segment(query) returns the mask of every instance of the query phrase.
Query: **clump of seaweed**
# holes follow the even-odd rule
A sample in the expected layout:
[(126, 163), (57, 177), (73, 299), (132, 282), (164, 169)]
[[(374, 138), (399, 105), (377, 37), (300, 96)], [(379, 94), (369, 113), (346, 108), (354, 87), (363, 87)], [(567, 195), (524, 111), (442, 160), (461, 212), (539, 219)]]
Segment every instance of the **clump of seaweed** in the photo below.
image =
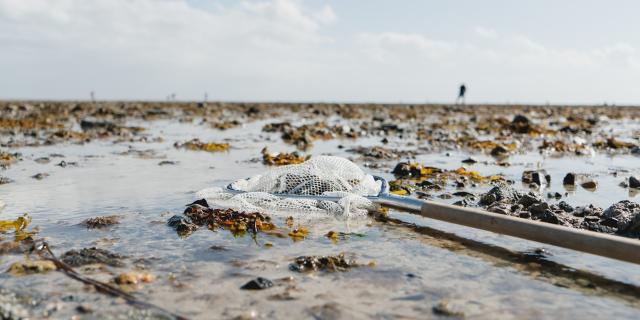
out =
[(203, 142), (196, 138), (186, 142), (182, 143), (177, 142), (173, 145), (177, 148), (183, 148), (189, 150), (198, 151), (215, 152), (228, 151), (231, 146), (227, 143)]
[(278, 166), (294, 164), (298, 164), (302, 163), (310, 158), (310, 156), (305, 156), (301, 155), (297, 152), (285, 153), (283, 152), (275, 154), (269, 152), (266, 147), (261, 150), (263, 158), (263, 163), (266, 165), (273, 165)]
[(298, 272), (312, 272), (316, 271), (335, 272), (343, 272), (348, 271), (352, 268), (359, 266), (355, 260), (346, 258), (344, 252), (334, 256), (302, 256), (295, 258), (293, 262), (290, 265), (290, 270)]

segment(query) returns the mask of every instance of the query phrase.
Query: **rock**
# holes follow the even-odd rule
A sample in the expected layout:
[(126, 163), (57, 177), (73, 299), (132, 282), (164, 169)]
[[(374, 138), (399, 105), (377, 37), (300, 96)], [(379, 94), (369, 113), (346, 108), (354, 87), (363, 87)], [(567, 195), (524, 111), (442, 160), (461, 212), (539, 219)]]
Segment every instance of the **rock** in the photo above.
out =
[(534, 183), (538, 185), (538, 186), (542, 186), (544, 184), (550, 184), (551, 178), (549, 174), (544, 170), (539, 170), (535, 171), (529, 170), (525, 170), (522, 175), (522, 182), (525, 183)]
[(34, 159), (35, 162), (41, 164), (45, 164), (50, 162), (50, 158), (46, 157), (41, 157)]
[(573, 173), (567, 173), (563, 179), (563, 185), (571, 185), (571, 186), (575, 185), (576, 177), (577, 176)]
[(630, 153), (636, 155), (640, 155), (640, 146), (637, 146), (633, 147), (630, 151)]
[(505, 147), (498, 145), (491, 150), (490, 154), (495, 157), (503, 157), (507, 156), (509, 152)]
[(507, 215), (510, 214), (510, 209), (508, 205), (503, 203), (495, 203), (495, 204), (488, 207), (487, 210), (487, 211), (495, 213)]
[(432, 311), (434, 315), (448, 318), (449, 319), (463, 319), (465, 318), (465, 314), (463, 312), (454, 310), (451, 309), (446, 301), (441, 301), (436, 305), (432, 307)]
[(617, 228), (618, 232), (622, 232), (631, 231), (637, 226), (637, 222), (640, 221), (640, 204), (627, 200), (623, 200), (607, 208), (602, 214), (601, 219), (602, 217), (601, 223), (608, 226)]
[(536, 203), (532, 205), (528, 208), (528, 210), (532, 215), (535, 219), (535, 217), (540, 215), (544, 215), (546, 211), (549, 211), (550, 207), (548, 203), (544, 202), (539, 202), (541, 203)]
[(530, 207), (530, 206), (534, 204), (543, 202), (543, 200), (534, 194), (532, 193), (527, 193), (529, 194), (522, 195), (518, 201), (518, 204), (522, 205), (525, 209)]
[(589, 190), (595, 190), (597, 187), (597, 183), (595, 181), (591, 180), (581, 183), (581, 186), (586, 189)]
[(630, 176), (628, 182), (628, 184), (629, 188), (640, 189), (640, 180), (639, 180), (633, 176)]
[(206, 199), (202, 198), (202, 199), (197, 200), (186, 206), (197, 205), (199, 205), (208, 208), (210, 207)]
[(163, 160), (158, 163), (159, 166), (172, 165), (176, 165), (178, 162), (177, 161)]
[(488, 206), (496, 202), (501, 201), (509, 203), (517, 201), (522, 195), (519, 193), (506, 183), (499, 183), (486, 193), (480, 196), (479, 205), (484, 206)]
[(552, 193), (554, 192), (549, 192), (547, 195), (548, 198), (551, 199), (561, 199), (563, 195), (558, 192)]
[(95, 217), (84, 220), (81, 224), (85, 226), (90, 229), (105, 228), (113, 225), (118, 224), (121, 217), (116, 215), (110, 215), (112, 216), (107, 216)]
[(1, 177), (0, 175), (0, 185), (5, 184), (7, 184), (13, 182), (13, 180), (9, 178), (5, 177)]
[(100, 263), (115, 267), (120, 267), (124, 265), (121, 260), (125, 257), (105, 250), (94, 247), (90, 248), (84, 248), (79, 251), (73, 250), (68, 251), (59, 258), (65, 263), (72, 267), (77, 267), (89, 264), (93, 264)]
[(38, 173), (34, 175), (31, 177), (38, 180), (41, 180), (49, 176), (49, 174), (47, 173)]
[(405, 162), (401, 162), (396, 165), (392, 171), (392, 174), (396, 175), (398, 177), (402, 177), (406, 178), (411, 177), (420, 177), (421, 175), (421, 170), (420, 166), (414, 165)]
[(182, 216), (174, 215), (167, 221), (167, 225), (175, 229), (179, 236), (183, 237), (187, 236), (198, 229), (197, 225), (193, 223), (186, 218)]
[(353, 260), (347, 260), (342, 252), (341, 254), (334, 256), (301, 256), (296, 258), (289, 266), (290, 270), (298, 272), (323, 271), (333, 272), (338, 271), (346, 271), (359, 265)]
[(80, 121), (80, 126), (83, 131), (98, 130), (110, 131), (114, 131), (117, 127), (114, 123), (106, 121), (102, 121), (90, 119), (84, 119)]
[(7, 272), (15, 276), (21, 276), (40, 273), (44, 273), (55, 270), (57, 269), (55, 264), (49, 260), (27, 260), (23, 261), (12, 263)]
[(516, 115), (512, 121), (512, 123), (516, 124), (517, 123), (523, 124), (527, 124), (531, 121), (528, 118), (522, 115)]
[(564, 201), (560, 201), (558, 204), (559, 209), (560, 209), (567, 213), (570, 213), (574, 212), (574, 208), (570, 205)]
[(247, 290), (260, 290), (267, 289), (273, 287), (273, 282), (265, 278), (259, 277), (257, 278), (252, 280), (240, 287), (240, 289)]
[(477, 160), (471, 157), (468, 158), (463, 160), (460, 162), (467, 164), (473, 164), (477, 163)]
[(603, 209), (595, 206), (591, 204), (589, 206), (581, 207), (576, 207), (573, 214), (574, 216), (581, 217), (593, 216), (598, 217), (602, 215), (603, 211)]

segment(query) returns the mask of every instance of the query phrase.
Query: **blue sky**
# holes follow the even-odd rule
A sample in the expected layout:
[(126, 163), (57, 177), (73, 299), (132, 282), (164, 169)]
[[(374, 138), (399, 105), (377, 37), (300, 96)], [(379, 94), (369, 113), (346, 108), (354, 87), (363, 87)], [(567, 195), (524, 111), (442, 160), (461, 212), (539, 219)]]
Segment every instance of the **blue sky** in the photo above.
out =
[(174, 92), (179, 100), (201, 100), (206, 91), (211, 100), (246, 101), (450, 102), (455, 98), (458, 85), (463, 82), (468, 86), (468, 102), (489, 103), (591, 103), (640, 104), (640, 22), (636, 17), (640, 4), (634, 1), (490, 1), (274, 0), (245, 1), (169, 0), (0, 0), (0, 71), (0, 99), (87, 99), (93, 90), (100, 99), (143, 99), (162, 100)]

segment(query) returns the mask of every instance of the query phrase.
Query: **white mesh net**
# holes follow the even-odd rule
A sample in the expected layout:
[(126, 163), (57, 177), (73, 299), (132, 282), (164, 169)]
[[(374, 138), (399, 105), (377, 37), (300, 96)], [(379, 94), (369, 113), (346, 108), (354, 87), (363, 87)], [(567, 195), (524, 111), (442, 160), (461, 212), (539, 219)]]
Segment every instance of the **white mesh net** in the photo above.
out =
[[(373, 176), (365, 173), (357, 165), (345, 158), (330, 156), (317, 156), (301, 164), (277, 167), (263, 174), (232, 182), (233, 189), (246, 192), (239, 194), (233, 194), (222, 188), (209, 188), (199, 191), (196, 195), (206, 199), (209, 203), (242, 211), (259, 211), (273, 213), (284, 213), (290, 215), (312, 216), (317, 215), (329, 215), (349, 217), (364, 215), (368, 210), (373, 209), (375, 205), (365, 197), (378, 195), (381, 188), (381, 182), (375, 180)], [(337, 197), (337, 201), (306, 199), (287, 198), (286, 195), (301, 195)]]

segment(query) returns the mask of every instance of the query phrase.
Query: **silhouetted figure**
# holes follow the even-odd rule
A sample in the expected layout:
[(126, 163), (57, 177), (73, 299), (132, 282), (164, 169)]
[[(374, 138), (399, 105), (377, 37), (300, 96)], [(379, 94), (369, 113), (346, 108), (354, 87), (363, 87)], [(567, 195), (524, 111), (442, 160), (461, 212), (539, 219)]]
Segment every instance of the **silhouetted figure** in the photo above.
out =
[(460, 101), (463, 105), (465, 102), (466, 85), (461, 83), (459, 90), (459, 94), (456, 100), (456, 104), (458, 104)]

